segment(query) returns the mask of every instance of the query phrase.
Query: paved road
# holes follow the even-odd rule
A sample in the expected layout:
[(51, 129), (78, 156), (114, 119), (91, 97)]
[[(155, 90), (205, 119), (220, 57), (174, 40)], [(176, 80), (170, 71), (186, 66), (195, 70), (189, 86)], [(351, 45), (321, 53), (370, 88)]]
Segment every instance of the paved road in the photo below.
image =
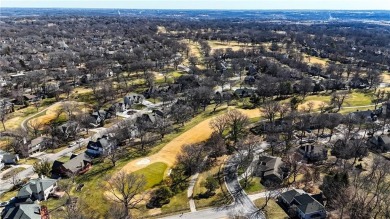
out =
[[(116, 128), (118, 128), (121, 123), (126, 122), (133, 120), (138, 116), (149, 111), (154, 108), (159, 107), (163, 104), (161, 103), (154, 104), (147, 101), (143, 104), (147, 106), (146, 109), (139, 111), (135, 114), (125, 119), (120, 121), (116, 124), (108, 128), (97, 129), (95, 134), (91, 137), (82, 140), (81, 145), (87, 144), (88, 140), (95, 140), (105, 134), (110, 132)], [(42, 159), (46, 158), (52, 162), (66, 155), (71, 153), (80, 147), (77, 143), (76, 145), (62, 150), (54, 154), (44, 154), (44, 153), (40, 156), (35, 157), (38, 159)], [(14, 185), (8, 180), (0, 180), (0, 194), (9, 191)], [(28, 178), (34, 175), (33, 169), (30, 165), (30, 167), (18, 173), (18, 179), (23, 179)], [(62, 102), (58, 102), (26, 118), (21, 124), (21, 129), (27, 130), (27, 125), (28, 120), (37, 115), (47, 110), (48, 108), (60, 103)], [(169, 104), (170, 105), (174, 103), (174, 101)]]
[[(79, 148), (78, 144), (77, 146), (76, 144), (75, 146), (67, 148), (54, 154), (44, 154), (37, 159), (42, 159), (46, 158), (50, 161), (54, 161), (70, 153)], [(13, 184), (8, 180), (0, 180), (0, 194), (1, 194), (8, 191), (9, 190), (13, 187)], [(18, 179), (24, 179), (30, 177), (34, 174), (33, 167), (31, 166), (26, 169), (18, 173)], [(80, 144), (84, 144), (89, 140), (87, 139), (83, 139), (83, 142)]]
[(34, 114), (29, 116), (23, 120), (21, 124), (21, 128), (25, 131), (28, 131), (27, 127), (27, 123), (30, 119), (43, 112), (47, 110), (48, 110), (48, 108), (52, 107), (59, 104), (61, 104), (64, 102), (57, 102), (53, 104), (38, 112)]
[(245, 216), (251, 219), (264, 219), (266, 218), (263, 212), (259, 211), (259, 210), (241, 187), (239, 183), (237, 174), (238, 162), (238, 157), (233, 155), (228, 161), (224, 168), (225, 182), (228, 190), (233, 197), (235, 202), (234, 203), (233, 215), (240, 215)]
[(190, 212), (181, 214), (173, 215), (174, 216), (163, 217), (163, 219), (220, 219), (229, 218), (229, 216), (231, 216), (230, 210), (228, 209), (222, 209), (208, 208), (210, 209), (205, 209), (194, 212)]

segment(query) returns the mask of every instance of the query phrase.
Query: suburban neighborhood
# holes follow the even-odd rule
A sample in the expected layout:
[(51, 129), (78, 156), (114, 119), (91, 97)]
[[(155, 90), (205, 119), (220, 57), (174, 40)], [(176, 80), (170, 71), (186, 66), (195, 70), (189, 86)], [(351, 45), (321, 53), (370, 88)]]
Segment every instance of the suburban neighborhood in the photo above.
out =
[(187, 10), (153, 10), (59, 9), (35, 10), (5, 8), (0, 19), (0, 204), (1, 218), (15, 219), (160, 218), (170, 219), (223, 218), (273, 219), (390, 218), (389, 196), (390, 124), (390, 34), (388, 12), (375, 11), (371, 17), (346, 11), (308, 11), (303, 14), (287, 11), (248, 12)]

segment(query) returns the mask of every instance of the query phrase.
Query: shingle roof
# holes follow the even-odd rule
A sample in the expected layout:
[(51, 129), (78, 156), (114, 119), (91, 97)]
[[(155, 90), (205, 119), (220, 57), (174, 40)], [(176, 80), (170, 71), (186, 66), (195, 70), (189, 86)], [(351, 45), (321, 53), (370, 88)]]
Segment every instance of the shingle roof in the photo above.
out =
[(38, 178), (40, 179), (33, 179), (28, 182), (30, 183), (28, 183), (19, 190), (17, 197), (21, 197), (22, 198), (27, 196), (31, 196), (32, 194), (36, 194), (44, 191), (56, 183), (56, 180), (54, 179), (42, 179)]
[(276, 157), (263, 156), (259, 158), (259, 161), (260, 165), (258, 165), (259, 170), (263, 172), (264, 172), (264, 176), (271, 175), (273, 174), (280, 178), (281, 178), (279, 173), (278, 172), (279, 167), (282, 163), (281, 158), (277, 157)]
[(280, 194), (280, 195), (283, 199), (289, 203), (291, 203), (293, 201), (295, 196), (300, 195), (300, 194), (297, 190), (293, 189), (293, 190), (288, 191)]
[(316, 212), (324, 210), (324, 206), (323, 206), (319, 203), (313, 199), (313, 201), (309, 203), (300, 205), (297, 206), (299, 210), (306, 214), (310, 214)]
[(20, 205), (9, 209), (6, 214), (5, 213), (4, 219), (39, 219), (41, 218), (40, 211), (40, 206), (37, 204), (20, 204)]
[(92, 160), (89, 156), (84, 153), (82, 153), (72, 158), (67, 162), (63, 164), (64, 168), (71, 171), (72, 172), (76, 172), (82, 168), (86, 165), (86, 162), (91, 162)]

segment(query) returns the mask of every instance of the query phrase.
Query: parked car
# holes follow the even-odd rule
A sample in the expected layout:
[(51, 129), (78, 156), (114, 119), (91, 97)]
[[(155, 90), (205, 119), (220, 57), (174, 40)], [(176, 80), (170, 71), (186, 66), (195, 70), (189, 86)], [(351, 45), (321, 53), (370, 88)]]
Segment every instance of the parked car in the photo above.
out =
[(319, 137), (322, 138), (326, 138), (331, 137), (331, 134), (320, 134)]
[(72, 147), (76, 145), (76, 142), (71, 142), (68, 147), (70, 147), (68, 148)]
[(8, 202), (1, 202), (0, 205), (0, 207), (4, 207), (10, 203)]

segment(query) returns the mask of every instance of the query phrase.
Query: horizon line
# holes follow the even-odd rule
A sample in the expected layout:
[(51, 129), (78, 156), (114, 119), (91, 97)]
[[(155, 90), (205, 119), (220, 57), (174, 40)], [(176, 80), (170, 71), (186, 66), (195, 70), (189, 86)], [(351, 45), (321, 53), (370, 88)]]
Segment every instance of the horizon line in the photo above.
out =
[(390, 9), (236, 9), (230, 8), (232, 9), (225, 8), (227, 9), (199, 8), (181, 8), (183, 9), (177, 8), (171, 8), (173, 9), (165, 8), (112, 8), (108, 7), (106, 8), (100, 7), (96, 8), (84, 7), (16, 7), (1, 7), (0, 5), (0, 12), (2, 8), (3, 9), (94, 9), (103, 10), (107, 9), (122, 10), (179, 10), (198, 11), (202, 10), (217, 11), (389, 11), (390, 13)]

